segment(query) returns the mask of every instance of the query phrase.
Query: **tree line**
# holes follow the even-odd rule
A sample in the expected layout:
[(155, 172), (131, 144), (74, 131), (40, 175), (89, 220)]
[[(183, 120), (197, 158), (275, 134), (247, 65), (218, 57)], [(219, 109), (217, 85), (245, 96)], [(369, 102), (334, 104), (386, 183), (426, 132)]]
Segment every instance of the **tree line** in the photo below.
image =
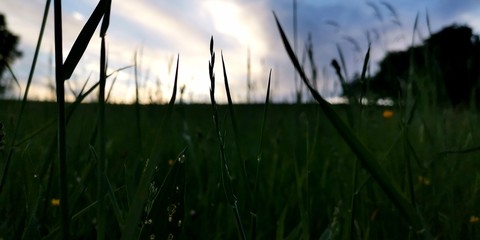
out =
[(446, 27), (433, 34), (420, 45), (410, 47), (403, 51), (389, 51), (379, 64), (379, 71), (362, 82), (358, 76), (346, 86), (357, 96), (363, 96), (362, 92), (366, 93), (369, 100), (377, 100), (383, 98), (388, 98), (400, 103), (409, 93), (423, 101), (439, 106), (451, 106), (455, 107), (468, 106), (473, 103), (477, 104), (480, 100), (480, 43), (479, 36), (474, 34), (471, 28), (465, 25), (458, 25), (454, 24)]
[(5, 77), (5, 72), (11, 64), (23, 54), (17, 49), (19, 40), (19, 37), (10, 32), (7, 28), (7, 25), (4, 14), (0, 14), (0, 96), (2, 96), (8, 89), (9, 84), (8, 77)]

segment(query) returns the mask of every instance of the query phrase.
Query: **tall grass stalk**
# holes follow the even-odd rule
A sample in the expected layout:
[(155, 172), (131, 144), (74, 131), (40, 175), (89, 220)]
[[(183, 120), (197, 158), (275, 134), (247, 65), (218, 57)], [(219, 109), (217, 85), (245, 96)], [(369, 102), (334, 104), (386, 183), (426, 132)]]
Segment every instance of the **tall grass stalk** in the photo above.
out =
[(8, 154), (2, 173), (0, 181), (0, 194), (1, 194), (4, 186), (10, 164), (13, 155), (17, 137), (26, 103), (27, 103), (27, 99), (30, 87), (32, 81), (36, 66), (36, 64), (42, 41), (51, 2), (51, 0), (46, 0), (45, 7), (41, 25), (40, 31), (35, 50), (27, 82), (25, 91), (17, 119), (15, 126), (14, 133), (11, 140)]
[(306, 49), (307, 55), (311, 70), (311, 79), (313, 80), (313, 84), (316, 90), (317, 88), (318, 90), (317, 75), (318, 75), (317, 71), (317, 66), (314, 59), (314, 55), (312, 37), (310, 33), (308, 36), (308, 39), (306, 45)]
[(136, 121), (137, 141), (139, 150), (142, 155), (143, 153), (142, 147), (143, 147), (142, 141), (142, 137), (140, 123), (141, 119), (140, 115), (139, 88), (140, 88), (139, 83), (138, 70), (139, 66), (138, 59), (138, 51), (136, 51), (134, 57), (134, 69), (135, 89), (135, 111)]
[(185, 147), (177, 157), (167, 174), (162, 181), (163, 176), (159, 176), (158, 171), (154, 176), (150, 186), (149, 197), (145, 207), (146, 218), (145, 218), (139, 239), (179, 239), (184, 225), (185, 209), (185, 166), (186, 156), (185, 157), (186, 148)]
[(107, 65), (106, 60), (106, 48), (105, 37), (109, 24), (111, 0), (106, 0), (105, 11), (102, 23), (100, 35), (101, 39), (100, 61), (99, 78), (99, 121), (98, 125), (99, 133), (99, 158), (97, 162), (97, 199), (98, 203), (97, 208), (97, 240), (105, 239), (106, 229), (106, 210), (105, 197), (107, 181), (106, 180), (106, 173), (107, 163), (105, 153), (106, 144), (105, 103), (106, 99), (105, 94), (105, 88), (107, 75), (106, 72)]
[(412, 205), (398, 189), (396, 185), (385, 171), (379, 164), (376, 158), (360, 141), (337, 114), (330, 105), (329, 103), (324, 100), (316, 90), (312, 87), (292, 49), (275, 13), (273, 12), (282, 41), (290, 59), (295, 67), (304, 83), (320, 106), (328, 119), (332, 124), (361, 162), (363, 166), (372, 176), (392, 202), (400, 211), (401, 213), (408, 221), (417, 233), (421, 234), (428, 230), (423, 223), (420, 215), (416, 208)]
[[(343, 94), (347, 96), (349, 104), (353, 105), (357, 105), (357, 100), (353, 95), (352, 91), (350, 91), (350, 86), (346, 84), (346, 80), (341, 71), (341, 67), (335, 59), (333, 59), (331, 63), (332, 66), (335, 70), (337, 76), (338, 76), (343, 92)], [(352, 130), (355, 126), (354, 116), (355, 116), (353, 107), (346, 109), (347, 113), (348, 122)], [(342, 56), (342, 54), (339, 55)]]
[[(151, 183), (152, 177), (155, 171), (155, 166), (158, 166), (160, 161), (160, 151), (159, 148), (150, 154), (151, 159), (147, 159), (145, 163), (144, 168), (131, 203), (130, 208), (126, 214), (125, 227), (122, 232), (122, 240), (128, 240), (137, 238), (139, 233), (138, 230), (138, 225), (142, 211), (145, 205), (147, 198), (148, 189)], [(178, 56), (174, 82), (174, 84), (171, 98), (169, 102), (166, 114), (163, 119), (160, 126), (158, 143), (161, 143), (165, 137), (161, 134), (164, 134), (166, 129), (166, 123), (170, 120), (171, 114), (176, 98), (178, 78), (179, 60)]]
[[(251, 82), (251, 59), (250, 48), (248, 48), (247, 51), (247, 78), (246, 99), (247, 103), (249, 103), (251, 102), (251, 98), (250, 94), (253, 88), (251, 87), (253, 86)], [(223, 58), (223, 53), (222, 55), (222, 60)], [(226, 92), (229, 93), (229, 91)]]
[(62, 9), (61, 0), (54, 0), (54, 23), (55, 45), (55, 69), (57, 105), (57, 133), (59, 169), (61, 217), (62, 237), (69, 240), (70, 234), (70, 223), (68, 199), (68, 182), (66, 148), (66, 128), (65, 105), (65, 86), (64, 81), (70, 78), (73, 72), (84, 53), (96, 28), (105, 12), (107, 0), (101, 0), (97, 5), (95, 9), (89, 18), (76, 39), (64, 63), (63, 64), (62, 13)]
[[(293, 17), (293, 26), (294, 44), (293, 49), (296, 54), (297, 50), (297, 3), (298, 5), (297, 0), (293, 0), (292, 2), (293, 6), (292, 5)], [(298, 77), (298, 75), (296, 71), (294, 71), (294, 78), (296, 99), (296, 103), (301, 103), (302, 99), (302, 85)]]
[(62, 22), (62, 9), (61, 0), (54, 0), (54, 22), (55, 44), (55, 61), (56, 83), (57, 109), (57, 136), (58, 148), (59, 170), (60, 199), (61, 207), (61, 216), (60, 220), (62, 228), (62, 236), (64, 240), (66, 240), (70, 238), (69, 228), (70, 224), (68, 197), (67, 159), (66, 154), (66, 135), (65, 112), (65, 93), (63, 65)]
[(260, 140), (258, 152), (256, 160), (257, 160), (254, 185), (253, 190), (253, 208), (251, 211), (251, 223), (252, 227), (251, 234), (251, 240), (256, 239), (257, 211), (257, 198), (256, 200), (259, 178), (260, 163), (262, 162), (263, 152), (265, 127), (267, 118), (268, 107), (270, 102), (270, 97), (271, 81), (272, 71), (270, 68), (268, 80), (267, 91), (265, 100), (265, 104), (262, 121), (261, 130)]
[(344, 79), (341, 79), (341, 81), (342, 85), (346, 85), (346, 81), (350, 80), (349, 79), (349, 77), (347, 69), (344, 55), (342, 50), (339, 44), (336, 45), (336, 46), (338, 54), (340, 59), (341, 67), (343, 69), (344, 75)]
[(218, 141), (219, 148), (220, 152), (221, 162), (220, 166), (221, 170), (222, 185), (224, 190), (225, 196), (228, 202), (232, 208), (235, 216), (236, 222), (240, 237), (245, 240), (246, 236), (239, 212), (237, 204), (237, 198), (234, 193), (231, 181), (231, 177), (230, 172), (226, 158), (223, 137), (221, 133), (219, 123), (217, 106), (215, 98), (215, 78), (214, 69), (215, 57), (215, 53), (213, 49), (214, 45), (213, 37), (212, 35), (210, 42), (210, 54), (209, 71), (209, 75), (211, 83), (210, 90), (210, 97), (213, 114), (214, 125)]
[[(350, 215), (348, 216), (349, 220), (347, 222), (346, 229), (343, 234), (347, 234), (346, 239), (351, 239), (354, 234), (353, 229), (354, 231), (353, 225), (354, 227), (355, 218), (357, 210), (358, 202), (359, 201), (358, 196), (359, 189), (358, 188), (358, 176), (360, 168), (359, 167), (359, 159), (355, 157), (353, 170), (352, 175), (352, 189), (350, 207)], [(369, 62), (370, 56), (370, 44), (367, 51), (365, 56), (360, 79), (362, 87), (358, 102), (362, 103), (361, 102), (366, 94), (366, 74)], [(363, 110), (363, 104), (360, 104), (361, 110)], [(363, 112), (361, 112), (359, 116), (363, 116)], [(355, 96), (350, 96), (352, 100)]]
[[(242, 161), (243, 173), (246, 179), (247, 176), (246, 163), (241, 150), (239, 142), (238, 131), (238, 126), (236, 120), (236, 115), (234, 110), (233, 103), (231, 96), (228, 79), (227, 73), (224, 60), (223, 53), (221, 53), (223, 71), (224, 77), (224, 81), (227, 98), (229, 111), (230, 113), (230, 117), (232, 124), (233, 131), (235, 143), (239, 155), (239, 159)], [(249, 99), (247, 96), (247, 102), (249, 102), (248, 99)], [(250, 65), (249, 63), (248, 66)], [(249, 82), (248, 85), (250, 84)]]

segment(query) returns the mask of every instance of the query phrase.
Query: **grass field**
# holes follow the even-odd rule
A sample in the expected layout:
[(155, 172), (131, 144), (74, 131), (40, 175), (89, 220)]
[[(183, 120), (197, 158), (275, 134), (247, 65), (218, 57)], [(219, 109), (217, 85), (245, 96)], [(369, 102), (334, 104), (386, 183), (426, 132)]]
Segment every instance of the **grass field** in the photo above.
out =
[[(286, 51), (305, 86), (316, 103), (283, 105), (269, 103), (270, 76), (264, 104), (253, 105), (216, 105), (215, 90), (215, 57), (213, 36), (210, 43), (210, 57), (209, 68), (211, 105), (191, 105), (175, 104), (177, 88), (178, 60), (172, 97), (168, 105), (139, 105), (138, 78), (136, 105), (109, 105), (105, 87), (108, 76), (105, 36), (109, 22), (111, 0), (100, 0), (64, 61), (62, 43), (61, 1), (54, 1), (56, 78), (56, 103), (27, 102), (27, 98), (50, 5), (47, 0), (36, 52), (24, 96), (22, 101), (0, 101), (0, 239), (318, 239), (480, 239), (480, 149), (479, 145), (480, 131), (476, 128), (479, 118), (477, 110), (439, 108), (430, 104), (428, 97), (421, 92), (415, 96), (407, 91), (415, 83), (412, 77), (407, 84), (404, 100), (391, 107), (359, 105), (354, 97), (349, 95), (351, 105), (330, 105), (314, 89), (294, 53), (276, 16), (277, 26)], [(74, 103), (65, 104), (65, 82), (71, 77), (98, 25), (100, 27), (101, 46), (98, 82), (92, 88), (81, 90)], [(94, 90), (98, 92), (98, 103), (78, 104)], [(222, 58), (223, 76), (226, 93), (230, 96), (226, 69)], [(369, 51), (365, 58), (361, 80), (365, 80)], [(340, 66), (336, 66), (339, 78), (344, 86)]]
[[(231, 177), (232, 188), (238, 201), (238, 210), (248, 239), (253, 228), (258, 239), (318, 239), (322, 236), (326, 239), (336, 239), (348, 236), (346, 229), (351, 212), (352, 192), (355, 192), (356, 209), (351, 234), (358, 239), (402, 239), (415, 238), (416, 234), (384, 193), (366, 171), (358, 170), (356, 189), (352, 187), (356, 157), (328, 121), (317, 105), (270, 105), (264, 127), (263, 145), (260, 149), (264, 105), (234, 105), (239, 138), (236, 144), (227, 106), (220, 106), (218, 111)], [(167, 110), (167, 106), (142, 106), (140, 110), (140, 133), (135, 127), (135, 106), (106, 105), (106, 173), (115, 198), (108, 197), (106, 212), (106, 230), (108, 239), (119, 239), (125, 227), (125, 222), (146, 158), (158, 151), (159, 163), (156, 175), (162, 181), (176, 157), (185, 147), (185, 195), (183, 239), (232, 239), (239, 235), (235, 218), (222, 187), (221, 163), (215, 129), (212, 123), (212, 111), (210, 105), (176, 105), (162, 135), (156, 135)], [(479, 116), (469, 112), (438, 110), (416, 113), (406, 133), (402, 133), (402, 111), (392, 107), (393, 116), (384, 115), (384, 107), (366, 107), (355, 120), (357, 133), (362, 142), (381, 160), (380, 164), (409, 199), (413, 199), (433, 237), (444, 239), (474, 239), (480, 235), (479, 211), (480, 165), (478, 152), (448, 153), (444, 151), (466, 149), (473, 145), (480, 134), (475, 126)], [(56, 137), (54, 124), (16, 146), (10, 169), (0, 199), (0, 214), (4, 220), (0, 227), (0, 238), (13, 239), (22, 236), (27, 239), (58, 238), (59, 216), (56, 158)], [(98, 108), (96, 104), (84, 104), (76, 110), (67, 126), (67, 157), (69, 166), (68, 183), (72, 234), (74, 239), (95, 238), (96, 204), (95, 154)], [(27, 103), (19, 140), (28, 136), (55, 119), (55, 103)], [(19, 103), (3, 101), (0, 105), (0, 119), (4, 125), (5, 141), (8, 146)], [(349, 106), (336, 106), (335, 110), (342, 116)], [(408, 188), (409, 180), (413, 180), (413, 196)], [(412, 177), (408, 176), (407, 161), (410, 162)], [(243, 173), (242, 161), (246, 162), (246, 179)], [(7, 151), (2, 150), (0, 157), (5, 160)], [(252, 213), (257, 217), (254, 229)]]

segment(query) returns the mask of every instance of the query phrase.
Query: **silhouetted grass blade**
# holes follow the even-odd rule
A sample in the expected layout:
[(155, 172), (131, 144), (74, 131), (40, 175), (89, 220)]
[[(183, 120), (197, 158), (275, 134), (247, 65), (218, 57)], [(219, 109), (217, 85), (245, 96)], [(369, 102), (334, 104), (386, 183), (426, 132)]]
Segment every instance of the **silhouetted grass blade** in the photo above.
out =
[[(417, 12), (414, 23), (413, 31), (412, 36), (412, 40), (411, 45), (413, 46), (414, 44), (415, 34), (417, 31), (418, 26), (419, 12)], [(420, 40), (422, 40), (421, 38)]]
[(71, 50), (68, 55), (65, 61), (63, 68), (63, 76), (64, 80), (69, 79), (77, 65), (84, 53), (90, 41), (106, 10), (106, 2), (110, 0), (100, 0), (95, 9), (81, 31), (73, 45)]
[(370, 56), (370, 45), (369, 45), (365, 56), (361, 74), (360, 82), (361, 84), (361, 94), (359, 98), (359, 102), (361, 103), (363, 98), (365, 97), (367, 91), (366, 74), (369, 62)]
[(30, 86), (33, 78), (33, 74), (35, 70), (37, 60), (41, 45), (50, 7), (51, 0), (47, 0), (45, 4), (44, 12), (41, 26), (39, 36), (37, 42), (31, 67), (29, 73), (25, 91), (19, 112), (13, 136), (11, 142), (11, 146), (8, 155), (7, 159), (2, 170), (2, 174), (0, 180), (0, 193), (2, 192), (3, 188), (9, 168), (11, 160), (13, 156), (13, 149), (16, 142), (18, 131), (20, 126), (28, 96)]
[(174, 84), (170, 101), (169, 102), (169, 107), (171, 107), (174, 103), (176, 99), (177, 88), (178, 78), (179, 60), (179, 55), (177, 55), (177, 62), (176, 67), (174, 80)]
[(247, 178), (247, 173), (245, 160), (243, 157), (239, 142), (238, 131), (238, 126), (236, 120), (237, 119), (235, 113), (231, 96), (230, 90), (227, 73), (223, 56), (223, 53), (221, 53), (223, 71), (224, 75), (224, 80), (225, 88), (227, 96), (229, 110), (230, 114), (230, 118), (232, 123), (233, 130), (235, 143), (239, 154), (239, 157), (242, 162), (243, 172), (245, 179)]
[[(337, 43), (337, 49), (340, 59), (341, 64), (341, 68), (343, 68), (344, 76), (344, 78), (342, 78), (342, 85), (345, 85), (345, 79), (349, 79), (346, 67), (346, 64), (343, 52), (339, 45)], [(341, 75), (338, 71), (337, 74), (337, 75)]]
[(270, 104), (270, 99), (271, 81), (272, 71), (270, 68), (268, 80), (267, 91), (265, 100), (265, 104), (262, 121), (259, 150), (257, 156), (257, 164), (256, 168), (254, 185), (253, 190), (253, 207), (251, 210), (251, 218), (252, 226), (251, 235), (251, 239), (256, 239), (257, 231), (257, 207), (258, 209), (257, 200), (257, 192), (259, 180), (259, 176), (260, 164), (262, 160), (264, 141), (265, 126), (266, 126), (268, 108)]
[(240, 235), (242, 239), (247, 239), (243, 226), (237, 204), (237, 198), (234, 193), (231, 180), (232, 179), (226, 157), (225, 150), (225, 146), (224, 139), (221, 133), (220, 128), (218, 113), (217, 109), (218, 109), (215, 98), (215, 76), (214, 72), (215, 54), (213, 47), (214, 46), (213, 35), (210, 41), (210, 52), (209, 71), (210, 83), (211, 81), (210, 94), (211, 103), (213, 114), (213, 119), (215, 130), (217, 134), (218, 144), (220, 152), (221, 162), (221, 176), (223, 189), (227, 200), (231, 206), (234, 212), (237, 225)]
[(410, 223), (414, 228), (418, 232), (426, 230), (422, 224), (421, 218), (417, 211), (414, 207), (398, 189), (389, 176), (378, 163), (376, 159), (373, 155), (359, 140), (352, 132), (331, 107), (329, 103), (324, 100), (316, 90), (312, 87), (292, 49), (282, 28), (275, 13), (273, 13), (285, 48), (293, 64), (297, 70), (300, 76), (317, 102), (319, 103), (326, 116), (361, 162), (364, 167), (372, 176), (393, 203)]
[(108, 29), (110, 21), (111, 4), (111, 0), (106, 0), (104, 7), (105, 7), (104, 12), (104, 16), (101, 27), (100, 35), (102, 38), (105, 37), (107, 29)]
[[(183, 227), (185, 208), (184, 204), (185, 178), (185, 162), (186, 158), (184, 149), (179, 155), (161, 185), (155, 180), (151, 182), (149, 190), (150, 197), (147, 200), (147, 204), (145, 208), (147, 217), (143, 222), (143, 227), (140, 235), (140, 239), (177, 239), (179, 236)], [(155, 175), (153, 179), (158, 179), (162, 176)]]

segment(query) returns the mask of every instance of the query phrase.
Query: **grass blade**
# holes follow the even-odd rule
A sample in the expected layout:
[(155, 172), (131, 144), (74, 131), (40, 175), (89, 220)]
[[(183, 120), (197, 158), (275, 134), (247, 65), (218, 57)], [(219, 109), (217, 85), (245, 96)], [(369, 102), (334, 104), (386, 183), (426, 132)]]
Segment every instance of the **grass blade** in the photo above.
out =
[(260, 143), (258, 152), (257, 157), (257, 164), (256, 168), (254, 185), (253, 196), (254, 200), (253, 201), (253, 208), (251, 211), (251, 216), (252, 220), (251, 222), (252, 226), (251, 235), (251, 240), (256, 239), (256, 235), (257, 209), (257, 205), (256, 200), (258, 184), (259, 176), (260, 164), (262, 161), (262, 154), (264, 142), (264, 135), (268, 109), (270, 101), (271, 79), (272, 70), (270, 68), (268, 80), (267, 91), (265, 100), (265, 104), (261, 128)]
[(273, 13), (285, 48), (292, 62), (300, 76), (315, 99), (323, 110), (326, 116), (351, 149), (356, 155), (361, 162), (363, 166), (372, 176), (392, 202), (396, 206), (418, 233), (426, 230), (422, 223), (421, 217), (414, 207), (398, 189), (389, 176), (379, 164), (377, 160), (373, 155), (358, 139), (330, 106), (311, 85), (299, 63), (288, 41), (275, 13)]
[[(108, 194), (112, 203), (113, 210), (118, 223), (120, 227), (122, 230), (125, 223), (117, 199), (115, 195), (115, 191), (114, 191), (111, 183), (106, 174), (104, 172), (103, 176), (106, 186), (107, 191), (108, 189)], [(90, 151), (94, 158), (97, 165), (100, 163), (98, 154), (96, 152), (93, 146), (89, 146)], [(94, 202), (97, 208), (99, 203), (98, 199)], [(80, 214), (78, 213), (74, 215), (73, 214), (72, 219), (76, 216)], [(106, 191), (105, 194), (107, 194)]]
[(100, 1), (86, 23), (76, 39), (65, 61), (64, 66), (63, 79), (66, 80), (70, 78), (73, 72), (84, 53), (97, 27), (105, 13), (106, 9), (106, 5), (109, 0), (100, 0)]
[(104, 15), (101, 27), (100, 33), (100, 37), (104, 38), (106, 34), (106, 32), (109, 26), (110, 20), (111, 4), (111, 0), (107, 0), (105, 1), (104, 10)]
[(122, 230), (125, 224), (125, 221), (123, 217), (122, 212), (119, 206), (118, 201), (116, 197), (111, 183), (108, 177), (105, 174), (105, 177), (107, 185), (108, 194), (109, 194), (112, 205), (112, 208), (115, 214), (115, 216), (120, 227)]
[[(416, 32), (417, 34), (418, 22), (419, 17), (419, 13), (418, 11), (415, 18), (414, 25), (412, 35), (412, 39), (411, 46), (414, 46), (415, 34)], [(418, 39), (421, 40), (423, 39)]]
[(360, 82), (361, 86), (361, 92), (360, 97), (358, 101), (359, 101), (361, 104), (363, 99), (366, 95), (368, 86), (366, 81), (366, 73), (368, 68), (370, 56), (370, 45), (369, 45), (365, 56), (361, 74)]
[(431, 37), (432, 34), (430, 20), (428, 11), (427, 7), (425, 10), (426, 14), (426, 22), (429, 35)]
[(140, 86), (139, 82), (138, 71), (139, 66), (138, 59), (138, 51), (136, 51), (134, 57), (134, 69), (135, 89), (135, 108), (136, 124), (137, 138), (138, 148), (140, 153), (143, 154), (143, 145), (142, 140), (141, 123), (140, 109), (139, 94), (139, 90)]
[(14, 133), (12, 137), (11, 144), (6, 162), (5, 162), (0, 181), (0, 194), (2, 192), (5, 182), (10, 164), (14, 152), (13, 152), (21, 121), (27, 100), (28, 95), (30, 86), (32, 81), (34, 72), (35, 72), (36, 64), (41, 45), (50, 7), (51, 0), (47, 0), (46, 2), (39, 35), (36, 46), (34, 56), (32, 62), (25, 91), (18, 116), (17, 121), (15, 125)]
[[(147, 160), (133, 199), (129, 210), (127, 214), (125, 229), (122, 233), (122, 239), (127, 240), (134, 239), (138, 236), (139, 232), (137, 227), (140, 220), (141, 213), (147, 199), (148, 195), (147, 196), (148, 191), (155, 168), (150, 166), (158, 166), (160, 159), (160, 153), (152, 153), (151, 156), (153, 156), (151, 160)], [(166, 128), (166, 124), (170, 118), (172, 109), (174, 105), (176, 97), (176, 93), (178, 76), (179, 58), (177, 60), (177, 68), (176, 72), (172, 96), (165, 117), (162, 122), (160, 130), (160, 133), (163, 133)], [(164, 136), (160, 134), (159, 141), (163, 141)]]
[(58, 110), (57, 119), (57, 132), (59, 168), (59, 175), (61, 218), (60, 218), (62, 234), (63, 239), (66, 240), (70, 238), (70, 221), (68, 199), (67, 161), (66, 146), (66, 132), (65, 109), (65, 90), (64, 81), (62, 35), (62, 6), (60, 0), (56, 0), (54, 3), (54, 22), (55, 44), (55, 64), (56, 86), (56, 93)]
[(117, 75), (116, 73), (120, 72), (121, 71), (129, 68), (133, 66), (128, 66), (126, 67), (125, 67), (118, 69), (111, 73), (107, 75), (107, 79), (108, 78), (115, 74), (114, 78), (113, 79), (111, 84), (107, 95), (106, 98), (105, 102), (108, 102), (109, 98), (110, 100), (111, 93), (115, 84), (117, 79)]
[(146, 209), (147, 217), (143, 222), (143, 226), (139, 239), (178, 239), (183, 227), (183, 221), (185, 213), (185, 198), (184, 194), (185, 188), (185, 165), (184, 163), (186, 159), (185, 154), (186, 148), (179, 155), (170, 170), (167, 174), (163, 182), (160, 186), (157, 185), (160, 179), (160, 176), (156, 175), (151, 183), (149, 193), (152, 199), (148, 199)]
[[(346, 85), (346, 80), (348, 80), (349, 79), (346, 67), (346, 64), (343, 52), (340, 46), (338, 44), (336, 45), (338, 53), (340, 58), (341, 68), (343, 68), (344, 75), (344, 79), (342, 76), (341, 81), (342, 85)], [(341, 75), (338, 70), (337, 75)]]
[(219, 124), (217, 106), (215, 98), (215, 77), (214, 73), (215, 53), (213, 49), (214, 42), (212, 37), (210, 43), (210, 52), (211, 58), (209, 64), (209, 75), (211, 83), (210, 91), (211, 107), (212, 105), (213, 117), (214, 125), (218, 141), (220, 151), (221, 163), (221, 169), (222, 185), (224, 190), (225, 196), (228, 202), (233, 209), (236, 220), (237, 227), (240, 235), (243, 239), (247, 239), (245, 232), (238, 209), (237, 203), (237, 199), (234, 193), (231, 181), (231, 177), (225, 153), (224, 142), (220, 129)]
[(20, 90), (21, 92), (21, 86), (16, 76), (11, 68), (9, 63), (7, 62), (5, 62), (5, 66), (10, 74), (11, 74), (13, 80)]
[(99, 76), (99, 111), (98, 134), (99, 132), (99, 158), (97, 162), (97, 199), (98, 203), (97, 208), (97, 239), (101, 240), (105, 239), (106, 231), (106, 210), (105, 195), (107, 186), (106, 177), (107, 162), (105, 154), (106, 148), (106, 126), (105, 101), (106, 103), (105, 91), (107, 74), (106, 73), (107, 64), (106, 57), (106, 49), (105, 36), (109, 23), (111, 0), (106, 0), (104, 11), (105, 15), (102, 22), (100, 37), (101, 37), (100, 63)]
[(239, 142), (238, 131), (238, 125), (237, 125), (235, 112), (233, 106), (233, 102), (231, 96), (228, 79), (227, 73), (224, 60), (223, 53), (221, 53), (222, 63), (224, 78), (225, 89), (226, 91), (230, 116), (232, 124), (235, 143), (239, 154), (239, 157), (242, 162), (243, 172), (245, 178), (246, 180), (248, 176), (246, 168), (246, 163), (244, 158), (243, 157)]

